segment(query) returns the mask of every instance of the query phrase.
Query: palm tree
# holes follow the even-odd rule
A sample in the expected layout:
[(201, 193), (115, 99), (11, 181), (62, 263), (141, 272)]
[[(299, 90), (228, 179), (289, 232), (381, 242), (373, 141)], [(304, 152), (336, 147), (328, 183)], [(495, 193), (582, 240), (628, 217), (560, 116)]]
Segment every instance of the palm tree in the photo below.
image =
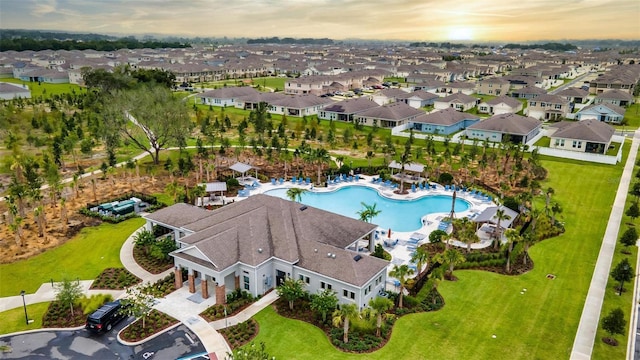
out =
[(494, 250), (497, 250), (501, 240), (502, 234), (502, 227), (501, 223), (503, 220), (507, 220), (511, 218), (510, 216), (506, 214), (505, 210), (504, 210), (501, 205), (496, 212), (494, 219), (496, 220), (497, 230), (497, 237), (494, 242)]
[(410, 268), (405, 264), (399, 266), (398, 265), (394, 265), (393, 269), (389, 272), (389, 276), (396, 278), (400, 283), (399, 304), (399, 308), (403, 308), (403, 298), (405, 286), (406, 287), (413, 281), (408, 277), (414, 274), (414, 270)]
[(425, 247), (421, 246), (416, 249), (412, 255), (410, 260), (411, 262), (416, 264), (418, 273), (418, 277), (419, 277), (426, 271), (426, 267), (424, 270), (423, 267), (424, 265), (428, 265), (429, 253)]
[(357, 306), (351, 303), (341, 305), (340, 309), (334, 311), (333, 316), (333, 322), (334, 326), (338, 327), (343, 324), (343, 342), (348, 344), (349, 338), (348, 340), (349, 324), (350, 320), (355, 318), (359, 315), (358, 313)]
[(314, 163), (316, 164), (317, 168), (317, 184), (320, 185), (321, 183), (321, 178), (322, 170), (323, 166), (331, 161), (330, 155), (326, 149), (322, 148), (318, 148), (313, 150), (312, 149)]
[(522, 236), (521, 242), (523, 243), (523, 265), (527, 266), (527, 260), (529, 257), (528, 251), (530, 246), (535, 242), (535, 238), (531, 232), (527, 230)]
[(551, 197), (555, 192), (556, 191), (552, 188), (550, 187), (546, 189), (545, 194), (545, 211), (548, 216), (549, 212)]
[(476, 233), (475, 225), (469, 218), (466, 217), (458, 219), (454, 219), (454, 229), (456, 230), (455, 235), (459, 241), (467, 244), (467, 252), (469, 253), (471, 249), (471, 245), (480, 241), (479, 237)]
[(511, 255), (515, 244), (522, 241), (522, 237), (517, 230), (513, 229), (508, 229), (505, 233), (505, 235), (508, 241), (507, 248), (507, 254), (506, 271), (507, 273), (511, 273)]
[(372, 164), (372, 160), (374, 157), (374, 152), (370, 150), (366, 152), (366, 158), (368, 161), (368, 167), (371, 168)]
[(368, 304), (373, 311), (376, 316), (376, 336), (380, 337), (383, 314), (393, 307), (393, 301), (385, 297), (380, 296), (370, 299)]
[(302, 196), (303, 194), (307, 192), (307, 190), (302, 188), (291, 188), (287, 190), (286, 195), (289, 200), (294, 201), (301, 202)]
[(204, 207), (204, 196), (207, 194), (205, 185), (196, 185), (192, 190), (191, 194), (196, 198), (200, 198), (200, 207)]
[(448, 248), (443, 253), (437, 254), (434, 258), (435, 261), (448, 267), (448, 273), (450, 277), (453, 277), (453, 271), (456, 265), (466, 261), (466, 259), (458, 250), (453, 248)]
[(555, 216), (562, 213), (563, 209), (561, 205), (558, 202), (554, 201), (551, 205), (550, 209), (551, 211), (551, 219), (552, 225), (556, 225), (555, 224), (556, 221)]
[(38, 206), (34, 209), (34, 217), (36, 222), (38, 226), (38, 236), (43, 238), (44, 234), (44, 230), (46, 225), (45, 222), (44, 213), (44, 209), (42, 205)]
[(404, 193), (404, 184), (405, 170), (405, 166), (411, 162), (411, 156), (412, 158), (411, 149), (411, 137), (409, 140), (408, 138), (405, 144), (405, 148), (403, 153), (399, 158), (401, 169), (400, 178), (401, 176), (400, 188), (399, 192), (400, 194)]
[(360, 216), (360, 221), (372, 222), (373, 218), (377, 216), (381, 213), (381, 212), (382, 211), (377, 209), (377, 203), (373, 203), (372, 205), (369, 205), (361, 201), (361, 205), (365, 208), (361, 210), (356, 213)]
[(290, 163), (293, 158), (293, 157), (292, 153), (285, 149), (285, 150), (281, 152), (279, 156), (282, 161), (283, 161), (284, 169), (284, 178), (286, 181), (287, 177), (287, 171), (288, 167), (287, 165), (288, 161)]

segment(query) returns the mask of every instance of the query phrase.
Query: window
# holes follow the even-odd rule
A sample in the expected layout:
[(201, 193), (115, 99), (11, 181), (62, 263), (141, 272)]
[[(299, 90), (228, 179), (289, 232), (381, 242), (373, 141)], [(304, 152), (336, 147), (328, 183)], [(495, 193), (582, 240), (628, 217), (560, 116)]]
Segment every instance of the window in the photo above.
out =
[(326, 289), (330, 290), (332, 289), (332, 285), (330, 284), (324, 283), (326, 282), (321, 282), (321, 287), (322, 289)]
[(530, 104), (530, 106), (536, 106), (536, 102), (535, 101), (531, 101)]
[(555, 109), (561, 109), (562, 107), (562, 105), (560, 104), (556, 104), (555, 107)]
[(244, 289), (249, 291), (250, 289), (250, 281), (248, 276), (243, 276), (244, 288)]
[(349, 295), (350, 299), (355, 299), (355, 293), (354, 292), (350, 292), (350, 297)]
[(353, 299), (355, 299), (355, 293), (347, 290), (345, 289), (343, 289), (343, 297)]
[(309, 284), (310, 282), (310, 278), (308, 276), (300, 275), (299, 276), (299, 280), (303, 281), (304, 283)]

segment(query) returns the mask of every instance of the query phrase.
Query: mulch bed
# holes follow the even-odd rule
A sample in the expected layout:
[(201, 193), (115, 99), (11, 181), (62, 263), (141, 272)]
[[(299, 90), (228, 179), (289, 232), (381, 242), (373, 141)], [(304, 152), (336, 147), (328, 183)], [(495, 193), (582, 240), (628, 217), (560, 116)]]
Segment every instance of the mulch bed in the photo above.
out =
[(168, 315), (153, 309), (147, 316), (145, 320), (145, 328), (142, 327), (142, 319), (138, 319), (124, 329), (120, 334), (121, 338), (126, 341), (135, 342), (143, 340), (150, 336), (170, 327), (178, 323), (179, 321)]
[(222, 334), (225, 339), (231, 348), (231, 349), (235, 349), (244, 345), (248, 343), (256, 337), (259, 331), (259, 327), (258, 322), (253, 319), (246, 320), (247, 321), (234, 326), (218, 330), (219, 333)]
[(91, 289), (121, 290), (141, 282), (142, 280), (123, 268), (107, 268), (95, 279), (91, 286)]
[(163, 259), (161, 260), (153, 258), (145, 254), (143, 249), (141, 246), (135, 245), (133, 251), (133, 257), (137, 264), (147, 271), (153, 274), (158, 274), (163, 272), (173, 267), (174, 264), (172, 259)]
[(42, 328), (61, 328), (76, 327), (84, 325), (86, 322), (87, 316), (84, 314), (81, 306), (74, 306), (74, 314), (71, 315), (70, 307), (57, 301), (55, 301), (50, 303), (49, 307), (43, 317)]

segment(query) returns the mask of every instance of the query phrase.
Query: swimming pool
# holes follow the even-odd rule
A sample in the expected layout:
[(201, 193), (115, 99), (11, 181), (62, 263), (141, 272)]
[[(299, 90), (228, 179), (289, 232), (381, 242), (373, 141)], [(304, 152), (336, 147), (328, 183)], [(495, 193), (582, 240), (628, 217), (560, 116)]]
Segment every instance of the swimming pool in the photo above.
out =
[[(347, 186), (331, 192), (307, 192), (302, 195), (302, 203), (311, 206), (353, 218), (359, 219), (357, 212), (363, 210), (362, 202), (369, 205), (377, 204), (376, 208), (382, 212), (372, 220), (374, 224), (397, 231), (405, 232), (417, 230), (422, 226), (421, 219), (425, 215), (438, 212), (450, 213), (452, 197), (447, 195), (431, 195), (412, 200), (396, 200), (383, 197), (374, 189), (362, 186)], [(466, 210), (471, 206), (467, 201), (457, 198), (455, 205), (455, 212), (461, 212)], [(286, 188), (267, 190), (265, 194), (286, 199)]]

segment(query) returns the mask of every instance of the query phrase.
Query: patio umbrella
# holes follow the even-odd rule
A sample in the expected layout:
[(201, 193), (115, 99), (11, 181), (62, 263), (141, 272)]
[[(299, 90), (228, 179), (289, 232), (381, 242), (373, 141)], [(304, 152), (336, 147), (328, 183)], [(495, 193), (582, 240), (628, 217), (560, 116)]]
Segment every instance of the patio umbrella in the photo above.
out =
[(391, 230), (389, 227), (388, 234), (388, 238), (391, 238)]

